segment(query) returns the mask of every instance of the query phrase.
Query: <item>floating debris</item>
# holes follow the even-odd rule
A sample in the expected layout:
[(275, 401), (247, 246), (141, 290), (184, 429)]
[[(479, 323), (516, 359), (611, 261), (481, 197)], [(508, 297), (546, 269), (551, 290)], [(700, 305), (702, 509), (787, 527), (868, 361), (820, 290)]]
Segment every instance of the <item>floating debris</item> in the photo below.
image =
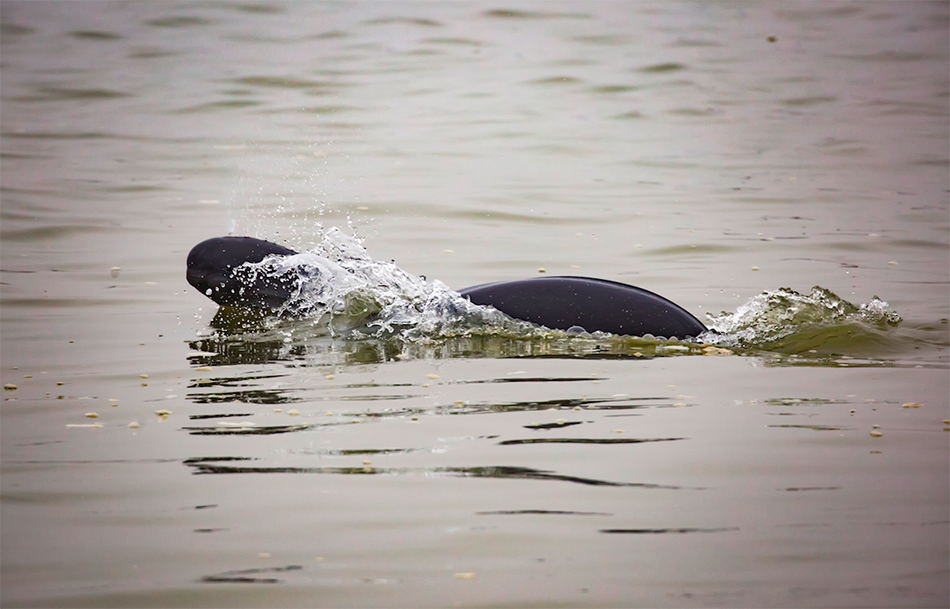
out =
[(907, 403), (902, 404), (903, 409), (904, 408), (919, 408), (920, 404), (916, 402), (909, 402)]
[(98, 418), (99, 415), (97, 413), (93, 412), (89, 412), (84, 414), (84, 416), (88, 418)]
[(137, 422), (132, 422), (128, 424), (128, 427), (131, 429), (136, 429), (140, 428), (140, 424)]
[(97, 423), (91, 424), (66, 424), (66, 428), (102, 428), (104, 425)]
[(295, 409), (291, 409), (287, 411), (287, 414), (290, 416), (299, 416), (299, 411)]
[(440, 375), (436, 374), (431, 374), (431, 373), (426, 375), (427, 378), (432, 380), (439, 379), (440, 377)]
[(17, 385), (13, 384), (5, 384), (4, 386), (4, 390), (7, 391), (14, 391), (18, 389)]
[(155, 414), (159, 416), (167, 417), (168, 415), (172, 414), (172, 411), (164, 409), (160, 409), (155, 411)]
[(875, 430), (875, 431), (870, 432), (870, 436), (873, 437), (882, 437), (883, 435), (883, 433), (879, 431)]

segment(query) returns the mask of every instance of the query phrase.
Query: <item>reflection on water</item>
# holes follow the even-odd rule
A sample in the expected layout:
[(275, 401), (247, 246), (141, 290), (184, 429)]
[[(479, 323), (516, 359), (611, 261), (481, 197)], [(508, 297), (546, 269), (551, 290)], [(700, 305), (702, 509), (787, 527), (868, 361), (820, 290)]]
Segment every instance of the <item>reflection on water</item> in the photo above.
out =
[(604, 445), (617, 444), (634, 444), (652, 442), (663, 442), (670, 441), (683, 440), (686, 438), (609, 438), (605, 439), (599, 438), (530, 438), (528, 439), (515, 439), (500, 441), (499, 445), (547, 444), (552, 443), (583, 444), (600, 444)]
[(590, 516), (611, 516), (614, 514), (599, 512), (586, 512), (559, 510), (499, 510), (497, 511), (485, 511), (476, 513), (479, 515), (567, 515)]
[(769, 427), (778, 428), (790, 428), (809, 429), (817, 431), (839, 431), (843, 429), (842, 427), (829, 426), (823, 425), (769, 425)]
[[(671, 405), (667, 398), (651, 396), (635, 397), (620, 395), (607, 397), (568, 397), (509, 402), (486, 402), (460, 401), (450, 404), (437, 404), (426, 408), (414, 407), (401, 408), (386, 406), (385, 410), (352, 413), (348, 416), (369, 418), (417, 416), (426, 414), (441, 415), (459, 415), (562, 410), (609, 411), (620, 411), (651, 407), (663, 408)], [(186, 395), (194, 404), (225, 404), (235, 402), (250, 404), (275, 405), (330, 400), (341, 403), (409, 400), (419, 396), (415, 393), (337, 393), (331, 398), (324, 396), (320, 387), (301, 386), (270, 390), (255, 387), (253, 381), (271, 382), (276, 378), (288, 378), (284, 375), (242, 376), (234, 378), (220, 378), (206, 383), (201, 379), (189, 385), (190, 389), (220, 386), (225, 387), (243, 386), (249, 389), (193, 392)], [(429, 386), (428, 382), (413, 383), (347, 383), (333, 386), (343, 391), (370, 388), (380, 389), (412, 387), (419, 391)], [(556, 382), (590, 383), (592, 378), (561, 378), (549, 379), (536, 377), (529, 379), (522, 378), (520, 382), (541, 384)], [(447, 385), (475, 385), (509, 383), (513, 378), (448, 381)], [(242, 416), (234, 413), (192, 416), (192, 419)], [(540, 424), (534, 427), (541, 429), (563, 426), (564, 422)], [(683, 403), (671, 404), (680, 408), (688, 405)]]
[(695, 533), (716, 533), (720, 532), (737, 531), (741, 529), (737, 528), (664, 528), (662, 529), (601, 529), (600, 532), (611, 534), (672, 534)]
[(284, 573), (301, 570), (304, 568), (300, 565), (286, 565), (288, 566), (261, 568), (256, 568), (237, 570), (232, 570), (212, 575), (202, 576), (199, 581), (206, 583), (216, 583), (269, 584), (283, 583), (285, 580), (274, 577), (259, 577), (263, 574)]
[[(383, 476), (406, 475), (422, 476), (427, 478), (440, 477), (483, 478), (563, 481), (589, 486), (620, 487), (631, 487), (649, 489), (681, 490), (685, 487), (644, 483), (612, 481), (559, 474), (553, 472), (521, 467), (506, 466), (452, 467), (418, 468), (381, 468), (369, 465), (358, 467), (277, 467), (261, 466), (257, 467), (243, 466), (217, 465), (217, 461), (246, 460), (241, 458), (230, 457), (228, 458), (196, 458), (184, 460), (185, 465), (194, 468), (193, 474), (323, 474), (350, 475), (378, 475)], [(686, 490), (703, 490), (698, 488)]]
[[(932, 325), (901, 326), (899, 317), (879, 300), (857, 307), (822, 289), (815, 298), (793, 293), (799, 299), (793, 307), (784, 300), (789, 291), (764, 292), (734, 314), (722, 314), (714, 319), (713, 329), (693, 341), (668, 340), (651, 337), (623, 337), (600, 333), (580, 335), (534, 327), (515, 333), (488, 326), (476, 326), (446, 334), (415, 336), (398, 335), (378, 336), (356, 332), (339, 337), (328, 336), (322, 325), (305, 320), (284, 320), (274, 317), (261, 317), (259, 325), (245, 324), (237, 328), (215, 322), (221, 317), (230, 318), (235, 314), (223, 306), (212, 324), (215, 334), (190, 343), (196, 353), (190, 356), (192, 363), (215, 366), (291, 361), (314, 365), (351, 365), (415, 359), (468, 358), (512, 358), (645, 359), (691, 355), (752, 355), (765, 358), (765, 362), (820, 366), (849, 365), (845, 360), (858, 358), (874, 365), (900, 365), (908, 359), (928, 363), (950, 344), (946, 319)], [(825, 299), (834, 298), (832, 306)]]
[(237, 428), (205, 427), (182, 427), (192, 435), (204, 436), (209, 435), (217, 436), (230, 435), (239, 435), (243, 436), (252, 435), (269, 435), (290, 433), (303, 431), (316, 428), (329, 426), (331, 424), (323, 424), (319, 425), (289, 425), (267, 426), (241, 426)]

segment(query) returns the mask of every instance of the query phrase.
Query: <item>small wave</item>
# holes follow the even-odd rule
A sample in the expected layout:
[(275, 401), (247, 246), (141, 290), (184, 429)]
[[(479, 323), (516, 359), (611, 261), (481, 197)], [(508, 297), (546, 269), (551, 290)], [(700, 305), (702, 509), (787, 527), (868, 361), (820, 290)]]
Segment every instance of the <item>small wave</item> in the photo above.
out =
[(766, 291), (752, 298), (733, 313), (707, 314), (710, 330), (699, 337), (716, 345), (730, 348), (773, 351), (787, 353), (836, 350), (840, 353), (878, 343), (887, 343), (890, 339), (890, 331), (903, 320), (886, 302), (875, 296), (869, 303), (854, 305), (825, 288), (817, 286), (808, 294), (802, 294), (788, 288)]

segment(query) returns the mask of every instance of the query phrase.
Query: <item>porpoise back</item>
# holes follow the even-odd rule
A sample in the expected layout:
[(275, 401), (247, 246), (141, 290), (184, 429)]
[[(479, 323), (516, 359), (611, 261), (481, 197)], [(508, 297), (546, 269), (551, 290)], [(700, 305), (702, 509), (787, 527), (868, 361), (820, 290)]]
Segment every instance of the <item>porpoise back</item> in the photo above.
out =
[(620, 335), (642, 336), (646, 334), (667, 337), (694, 337), (705, 331), (706, 327), (685, 309), (663, 297), (647, 290), (618, 282), (594, 278), (563, 276), (554, 276), (483, 284), (463, 289), (460, 293), (476, 304), (492, 306), (512, 317), (555, 329), (567, 330), (577, 326), (589, 332), (602, 331)]

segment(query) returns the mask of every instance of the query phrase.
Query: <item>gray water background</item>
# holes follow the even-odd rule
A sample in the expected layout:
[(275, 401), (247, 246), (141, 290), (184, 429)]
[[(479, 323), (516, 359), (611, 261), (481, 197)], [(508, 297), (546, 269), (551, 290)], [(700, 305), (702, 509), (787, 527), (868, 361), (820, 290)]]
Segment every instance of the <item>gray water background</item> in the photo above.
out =
[[(948, 8), (943, 2), (598, 3), (224, 3), (2, 2), (0, 67), (0, 352), (5, 398), (0, 411), (0, 600), (4, 606), (946, 606), (948, 602), (948, 250)], [(184, 256), (198, 240), (231, 232), (270, 238), (304, 250), (332, 225), (357, 233), (372, 256), (454, 287), (539, 274), (583, 274), (632, 283), (662, 293), (698, 316), (732, 310), (766, 289), (825, 287), (857, 305), (879, 295), (905, 320), (889, 341), (855, 345), (831, 358), (776, 356), (645, 358), (415, 358), (378, 362), (338, 342), (282, 360), (208, 361), (193, 353), (217, 308), (184, 282)], [(242, 422), (262, 427), (304, 426), (289, 433), (239, 434)], [(666, 440), (622, 445), (549, 440)], [(541, 430), (524, 426), (560, 421), (577, 425)]]

